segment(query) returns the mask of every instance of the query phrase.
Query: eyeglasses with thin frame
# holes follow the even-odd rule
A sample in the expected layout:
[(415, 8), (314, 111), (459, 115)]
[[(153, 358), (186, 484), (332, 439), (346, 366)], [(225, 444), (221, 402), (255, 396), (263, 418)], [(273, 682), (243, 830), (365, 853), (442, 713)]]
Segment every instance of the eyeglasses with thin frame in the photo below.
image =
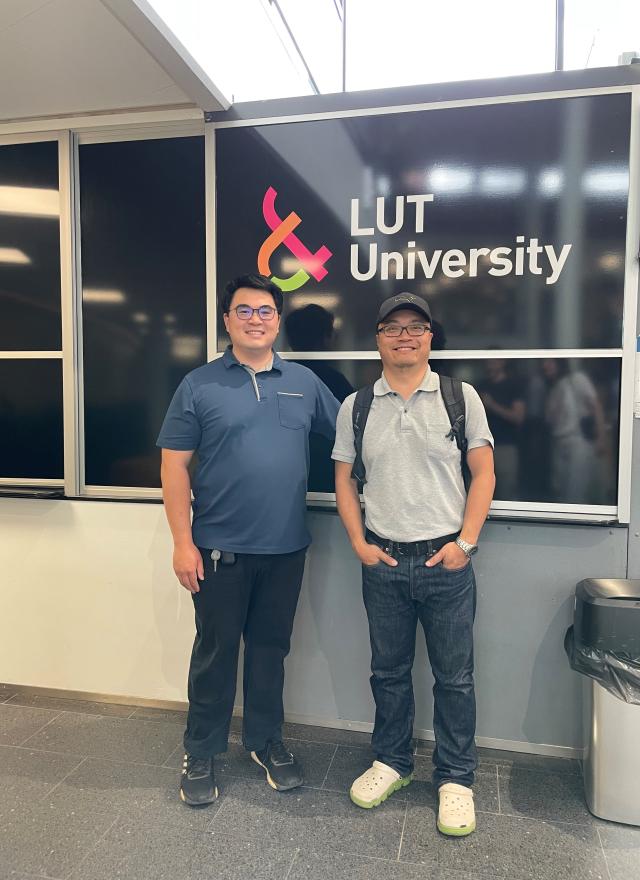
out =
[(390, 338), (399, 338), (406, 329), (407, 335), (411, 337), (418, 337), (423, 335), (427, 332), (431, 332), (431, 326), (421, 323), (413, 323), (406, 325), (395, 324), (391, 323), (379, 327), (376, 332), (379, 334), (381, 333)]
[(245, 304), (241, 304), (229, 310), (235, 312), (239, 320), (244, 321), (250, 320), (256, 313), (262, 321), (269, 321), (273, 319), (277, 311), (274, 307), (267, 305), (263, 305), (257, 308), (253, 308)]

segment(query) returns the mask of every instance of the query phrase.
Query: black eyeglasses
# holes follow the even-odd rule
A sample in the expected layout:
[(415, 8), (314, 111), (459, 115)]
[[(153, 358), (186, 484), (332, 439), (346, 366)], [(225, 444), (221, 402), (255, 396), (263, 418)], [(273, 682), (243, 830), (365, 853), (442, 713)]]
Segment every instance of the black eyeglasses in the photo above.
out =
[(235, 312), (239, 320), (246, 321), (251, 319), (254, 314), (257, 314), (261, 320), (266, 321), (272, 320), (276, 313), (276, 308), (268, 305), (263, 305), (257, 308), (253, 308), (245, 304), (241, 304), (229, 310)]
[(406, 329), (407, 335), (413, 337), (418, 337), (423, 335), (427, 332), (431, 332), (431, 326), (421, 323), (412, 323), (408, 325), (392, 324), (384, 325), (377, 329), (376, 333), (381, 333), (388, 337), (393, 338), (400, 337)]

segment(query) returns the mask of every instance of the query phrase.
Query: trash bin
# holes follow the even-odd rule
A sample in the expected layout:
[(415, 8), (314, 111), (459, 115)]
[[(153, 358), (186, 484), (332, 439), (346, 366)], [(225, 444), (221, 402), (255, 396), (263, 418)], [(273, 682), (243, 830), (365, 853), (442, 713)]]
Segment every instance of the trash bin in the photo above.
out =
[(586, 684), (584, 781), (587, 804), (593, 814), (603, 819), (640, 826), (640, 671), (640, 580), (606, 579), (586, 579), (576, 585), (574, 624), (567, 632), (565, 646), (572, 668), (590, 678)]

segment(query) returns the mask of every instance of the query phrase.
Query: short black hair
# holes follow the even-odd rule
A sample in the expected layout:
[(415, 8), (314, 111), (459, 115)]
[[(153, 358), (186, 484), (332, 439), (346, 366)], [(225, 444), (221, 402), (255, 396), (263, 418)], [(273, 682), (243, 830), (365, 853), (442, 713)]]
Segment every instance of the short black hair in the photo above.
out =
[(236, 277), (226, 285), (224, 293), (221, 299), (220, 306), (222, 314), (228, 314), (234, 294), (239, 288), (248, 288), (269, 293), (273, 298), (277, 312), (280, 315), (283, 309), (283, 295), (281, 289), (269, 278), (263, 275), (250, 273)]

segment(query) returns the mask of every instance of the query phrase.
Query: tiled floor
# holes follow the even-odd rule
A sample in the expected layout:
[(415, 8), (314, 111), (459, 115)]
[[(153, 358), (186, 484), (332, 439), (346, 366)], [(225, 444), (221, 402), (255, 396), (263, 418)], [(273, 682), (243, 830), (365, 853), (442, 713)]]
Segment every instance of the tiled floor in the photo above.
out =
[(176, 794), (185, 714), (23, 695), (0, 685), (0, 880), (44, 878), (91, 880), (411, 880), (636, 880), (640, 877), (640, 830), (593, 819), (584, 805), (579, 764), (574, 761), (482, 750), (475, 789), (478, 831), (464, 840), (445, 839), (435, 829), (435, 793), (430, 781), (430, 744), (418, 743), (415, 782), (375, 810), (365, 811), (352, 805), (345, 792), (352, 780), (371, 760), (367, 735), (287, 724), (286, 739), (305, 766), (307, 785), (295, 791), (278, 795), (265, 784), (262, 773), (241, 748), (235, 719), (229, 751), (216, 761), (221, 798), (208, 808), (193, 810), (180, 803)]

